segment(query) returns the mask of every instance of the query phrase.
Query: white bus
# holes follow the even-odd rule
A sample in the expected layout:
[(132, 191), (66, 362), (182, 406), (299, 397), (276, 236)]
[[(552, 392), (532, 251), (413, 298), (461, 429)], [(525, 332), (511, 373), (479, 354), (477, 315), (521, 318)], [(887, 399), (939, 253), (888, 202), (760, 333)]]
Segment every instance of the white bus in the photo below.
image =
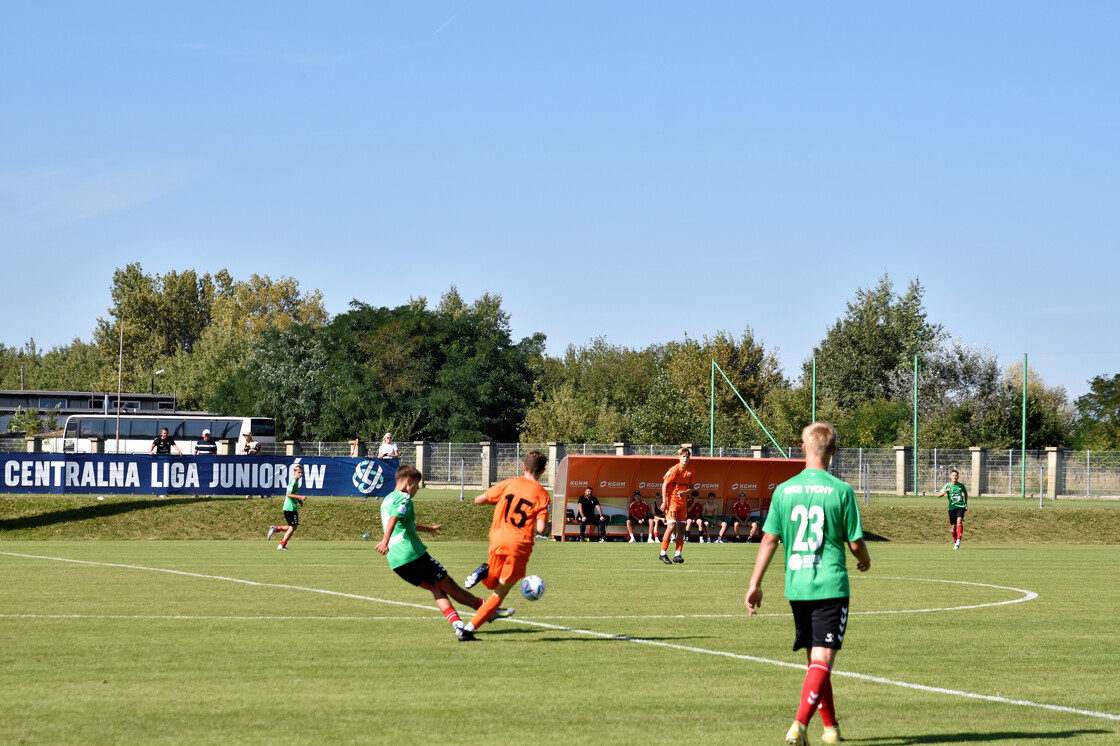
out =
[(201, 440), (203, 429), (209, 429), (214, 441), (232, 440), (240, 444), (243, 434), (247, 432), (262, 445), (262, 450), (271, 450), (268, 446), (276, 442), (274, 420), (270, 418), (250, 417), (223, 417), (215, 415), (187, 415), (170, 413), (154, 415), (122, 414), (119, 418), (119, 451), (117, 445), (117, 414), (91, 414), (71, 415), (66, 419), (63, 431), (63, 451), (70, 453), (91, 453), (91, 439), (96, 438), (103, 443), (102, 453), (148, 453), (153, 440), (158, 437), (162, 428), (167, 427), (170, 435), (185, 455), (192, 455), (194, 441)]

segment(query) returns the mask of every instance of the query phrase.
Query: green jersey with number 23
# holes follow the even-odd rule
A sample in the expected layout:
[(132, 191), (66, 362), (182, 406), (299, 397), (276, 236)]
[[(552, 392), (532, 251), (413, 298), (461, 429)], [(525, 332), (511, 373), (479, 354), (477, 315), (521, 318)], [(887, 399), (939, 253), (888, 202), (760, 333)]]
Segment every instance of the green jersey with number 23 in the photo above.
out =
[(821, 470), (808, 469), (776, 487), (762, 531), (780, 536), (785, 552), (785, 596), (790, 600), (819, 600), (850, 596), (846, 562), (846, 543), (860, 540), (863, 536), (858, 508), (854, 492), (849, 484)]

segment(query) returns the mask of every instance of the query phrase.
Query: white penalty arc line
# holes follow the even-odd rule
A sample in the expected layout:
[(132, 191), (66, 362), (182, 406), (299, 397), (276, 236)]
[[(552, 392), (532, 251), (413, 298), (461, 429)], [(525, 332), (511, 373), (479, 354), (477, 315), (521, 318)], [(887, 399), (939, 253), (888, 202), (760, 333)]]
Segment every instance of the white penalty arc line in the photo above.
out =
[[(1120, 722), (1120, 715), (1049, 704), (912, 683), (852, 672), (833, 670), (832, 675), (907, 689), (1003, 704), (1007, 704)], [(116, 568), (151, 571), (202, 579), (220, 580), (257, 587), (267, 587), (303, 591), (427, 610), (432, 610), (429, 606), (331, 590), (262, 582), (224, 576), (209, 575), (185, 571), (56, 557), (0, 552), (0, 555)], [(725, 651), (715, 650), (559, 625), (524, 619), (510, 618), (503, 621), (535, 627), (605, 639), (770, 665), (804, 671), (804, 664), (776, 660)], [(938, 582), (964, 582), (960, 581), (933, 581)]]

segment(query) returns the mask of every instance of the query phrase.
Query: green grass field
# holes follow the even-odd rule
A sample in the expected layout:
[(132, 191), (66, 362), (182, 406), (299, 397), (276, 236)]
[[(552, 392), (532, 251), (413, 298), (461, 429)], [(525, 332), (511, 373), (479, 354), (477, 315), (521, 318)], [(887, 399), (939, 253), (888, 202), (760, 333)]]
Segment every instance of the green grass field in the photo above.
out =
[[(792, 623), (781, 592), (782, 566), (778, 557), (768, 576), (762, 617), (747, 618), (742, 601), (757, 545), (687, 545), (685, 566), (664, 567), (651, 544), (539, 543), (529, 567), (548, 581), (546, 596), (535, 604), (516, 598), (517, 616), (485, 626), (476, 643), (459, 643), (427, 594), (399, 580), (368, 542), (315, 541), (297, 536), (288, 552), (277, 552), (272, 541), (0, 541), (0, 743), (255, 743), (268, 742), (430, 744), (445, 740), (461, 743), (780, 743), (794, 713), (803, 675), (803, 653), (791, 653)], [(833, 680), (845, 740), (875, 746), (915, 744), (1120, 743), (1120, 700), (1112, 622), (1120, 597), (1114, 578), (1120, 547), (970, 543), (968, 533), (960, 552), (947, 545), (872, 544), (873, 570), (853, 579), (853, 616)], [(460, 580), (486, 556), (484, 542), (434, 542), (432, 553)], [(810, 741), (818, 742), (821, 724), (814, 719)]]

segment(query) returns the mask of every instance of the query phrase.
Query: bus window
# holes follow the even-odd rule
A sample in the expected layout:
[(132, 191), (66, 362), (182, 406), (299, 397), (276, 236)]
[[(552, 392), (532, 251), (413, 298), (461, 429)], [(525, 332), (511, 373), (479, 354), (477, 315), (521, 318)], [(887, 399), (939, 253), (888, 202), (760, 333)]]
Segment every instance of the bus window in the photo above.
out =
[(235, 440), (239, 438), (240, 430), (240, 421), (221, 420), (217, 420), (213, 422), (212, 435), (215, 439), (228, 440)]
[[(79, 426), (78, 429), (78, 437), (85, 438), (104, 438), (106, 429), (106, 421), (99, 419), (78, 419)], [(111, 430), (115, 436), (115, 425)]]
[(210, 428), (212, 437), (214, 436), (213, 431), (212, 422), (205, 420), (187, 420), (183, 425), (184, 439), (191, 441), (196, 441), (202, 439), (202, 431)]
[[(179, 440), (186, 440), (186, 423), (182, 420), (170, 420), (164, 419), (159, 421), (159, 428), (167, 427), (169, 431), (169, 435), (172, 439)], [(152, 437), (158, 437), (158, 433)]]
[(274, 420), (270, 419), (256, 418), (252, 418), (250, 423), (251, 433), (255, 438), (263, 437), (268, 438), (275, 438), (275, 425)]
[(150, 442), (159, 436), (159, 424), (156, 420), (148, 419), (135, 419), (131, 421), (131, 430), (127, 435), (125, 432), (126, 421), (122, 418), (121, 425), (121, 437), (139, 440), (146, 440)]

